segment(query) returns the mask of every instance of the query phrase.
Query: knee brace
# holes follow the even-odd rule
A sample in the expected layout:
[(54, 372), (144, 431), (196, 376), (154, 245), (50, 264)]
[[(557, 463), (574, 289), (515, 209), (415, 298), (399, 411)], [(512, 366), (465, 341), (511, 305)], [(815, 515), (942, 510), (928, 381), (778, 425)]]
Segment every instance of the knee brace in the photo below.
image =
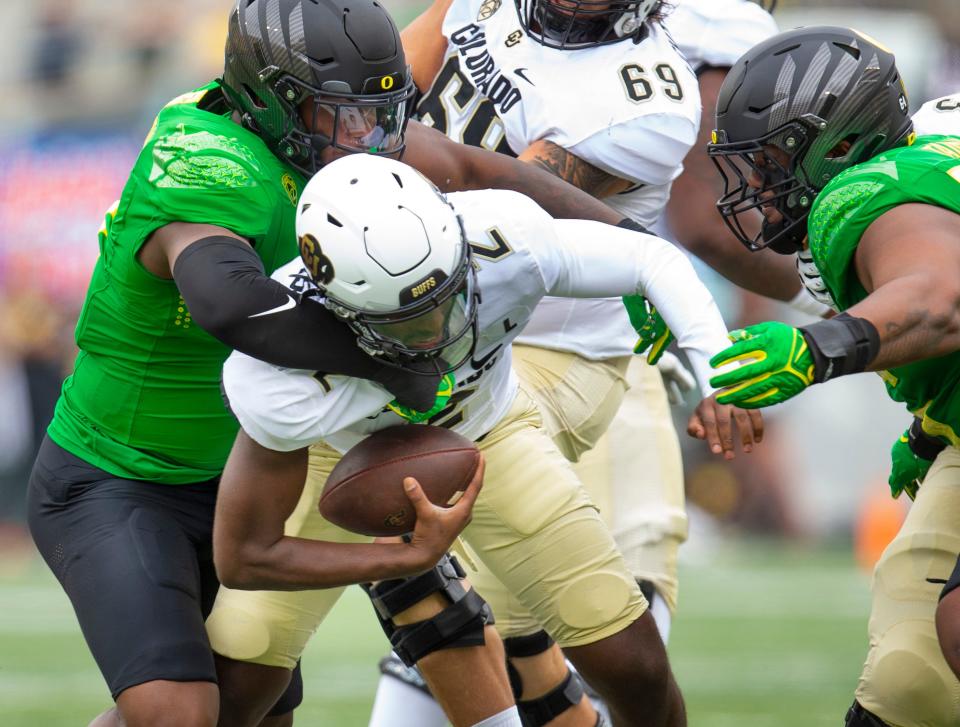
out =
[[(456, 558), (446, 554), (434, 568), (420, 575), (409, 578), (389, 580), (363, 586), (373, 604), (378, 619), (396, 654), (408, 667), (427, 655), (441, 649), (484, 645), (484, 627), (494, 621), (489, 606), (474, 590), (466, 591), (461, 582), (466, 575)], [(434, 593), (441, 593), (449, 603), (441, 612), (427, 620), (403, 626), (397, 626), (392, 618)]]
[[(524, 727), (542, 727), (569, 709), (579, 704), (585, 693), (580, 678), (568, 669), (566, 678), (554, 689), (538, 698), (529, 700), (519, 700), (522, 693), (522, 681), (519, 674), (508, 660), (508, 673), (521, 718)], [(554, 640), (543, 630), (530, 635), (504, 639), (504, 646), (507, 657), (531, 657), (546, 652), (554, 644)]]
[(845, 727), (888, 727), (887, 724), (864, 708), (855, 700), (847, 713), (844, 723)]

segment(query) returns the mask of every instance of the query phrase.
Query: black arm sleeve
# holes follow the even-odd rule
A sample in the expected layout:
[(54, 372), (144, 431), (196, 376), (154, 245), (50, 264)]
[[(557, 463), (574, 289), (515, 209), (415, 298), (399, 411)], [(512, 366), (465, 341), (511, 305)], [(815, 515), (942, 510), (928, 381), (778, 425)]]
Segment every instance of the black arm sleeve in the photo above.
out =
[(376, 361), (357, 346), (355, 335), (320, 303), (308, 298), (302, 299), (280, 283), (266, 276), (262, 262), (251, 246), (235, 238), (212, 235), (192, 243), (178, 256), (173, 271), (174, 280), (196, 324), (233, 349), (278, 366), (347, 375), (375, 381), (385, 386), (404, 404), (420, 410), (429, 409), (434, 403), (438, 382), (436, 378), (409, 374)]

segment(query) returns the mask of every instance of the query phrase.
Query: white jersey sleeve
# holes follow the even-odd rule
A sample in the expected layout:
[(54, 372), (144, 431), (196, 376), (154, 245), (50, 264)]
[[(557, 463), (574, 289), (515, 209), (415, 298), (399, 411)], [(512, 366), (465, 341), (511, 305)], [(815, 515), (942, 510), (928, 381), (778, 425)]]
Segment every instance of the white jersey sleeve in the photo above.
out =
[(638, 294), (646, 296), (658, 309), (690, 361), (704, 396), (713, 392), (708, 379), (714, 374), (708, 360), (729, 345), (727, 330), (714, 300), (695, 272), (688, 258), (672, 244), (655, 236), (589, 221), (573, 220), (554, 220), (555, 239), (531, 241), (531, 245), (539, 259), (539, 265), (550, 296), (593, 298)]
[(670, 10), (664, 22), (667, 29), (681, 53), (697, 73), (709, 67), (730, 67), (750, 48), (778, 32), (777, 24), (770, 14), (749, 0), (678, 0)]
[(919, 136), (928, 135), (947, 135), (960, 136), (960, 93), (927, 101), (913, 116), (912, 119), (915, 133)]

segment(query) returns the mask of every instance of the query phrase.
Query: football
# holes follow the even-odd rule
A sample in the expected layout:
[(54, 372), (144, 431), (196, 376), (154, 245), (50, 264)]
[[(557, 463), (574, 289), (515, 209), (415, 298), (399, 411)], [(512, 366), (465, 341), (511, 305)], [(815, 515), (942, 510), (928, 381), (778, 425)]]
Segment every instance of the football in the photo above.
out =
[(415, 511), (403, 488), (403, 479), (408, 476), (416, 478), (430, 501), (438, 505), (454, 505), (469, 484), (478, 466), (480, 454), (473, 442), (448, 429), (426, 425), (399, 425), (375, 432), (347, 452), (334, 468), (326, 482), (319, 501), (320, 512), (327, 520), (349, 531), (372, 536), (395, 536), (412, 532), (416, 519)]

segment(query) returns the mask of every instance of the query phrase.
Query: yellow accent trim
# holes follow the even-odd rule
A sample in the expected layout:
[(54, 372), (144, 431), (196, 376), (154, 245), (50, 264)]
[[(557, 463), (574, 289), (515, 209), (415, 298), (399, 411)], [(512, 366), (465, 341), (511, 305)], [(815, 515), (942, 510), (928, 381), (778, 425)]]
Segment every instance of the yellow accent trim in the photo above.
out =
[(861, 31), (855, 29), (851, 29), (853, 33), (859, 36), (867, 42), (871, 43), (887, 53), (893, 54), (893, 51), (890, 49), (888, 47), (871, 36)]
[(711, 133), (711, 143), (716, 144), (718, 140), (717, 130), (713, 130)]

